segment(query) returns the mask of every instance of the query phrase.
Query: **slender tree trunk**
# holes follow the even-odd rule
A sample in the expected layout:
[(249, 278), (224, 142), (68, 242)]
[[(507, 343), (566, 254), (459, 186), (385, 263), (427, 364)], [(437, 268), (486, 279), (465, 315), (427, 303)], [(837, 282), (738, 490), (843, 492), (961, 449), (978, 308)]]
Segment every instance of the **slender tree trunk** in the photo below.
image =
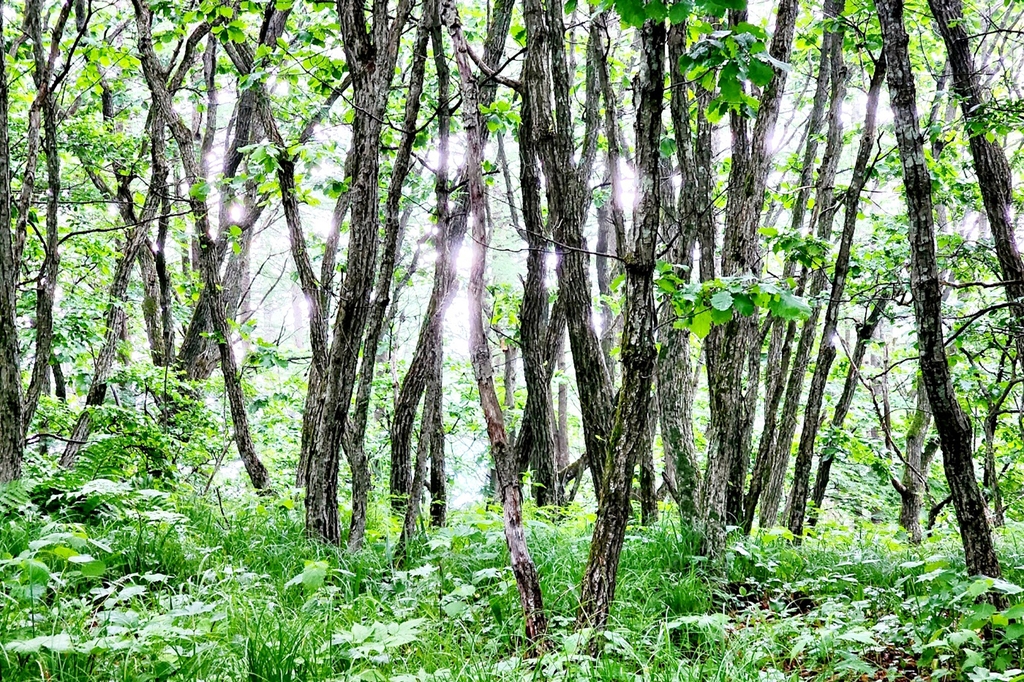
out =
[[(20, 479), (22, 474), (23, 441), (22, 436), (22, 403), (17, 331), (16, 325), (18, 268), (11, 228), (11, 174), (9, 144), (9, 97), (6, 62), (6, 50), (0, 50), (0, 484)], [(0, 11), (0, 33), (3, 32), (4, 16)]]
[[(825, 320), (804, 412), (802, 429), (794, 469), (794, 482), (790, 494), (788, 528), (798, 538), (802, 535), (809, 489), (809, 480), (816, 437), (821, 424), (821, 411), (830, 370), (836, 354), (836, 338), (839, 312), (848, 272), (856, 221), (848, 220), (844, 225), (834, 267), (831, 290), (825, 312)], [(834, 196), (835, 175), (842, 146), (842, 107), (846, 91), (847, 70), (843, 58), (843, 30), (839, 30), (836, 35), (830, 54), (832, 80), (830, 117), (827, 147), (818, 180), (814, 219), (818, 224), (818, 237), (827, 240), (831, 238), (833, 222), (838, 203)], [(810, 290), (810, 297), (816, 297), (828, 286), (825, 270), (818, 270), (813, 275)], [(814, 339), (820, 307), (816, 307), (811, 317), (804, 325), (803, 333)], [(783, 447), (789, 447), (789, 440)]]
[(442, 382), (443, 348), (439, 342), (435, 347), (431, 361), (430, 375), (424, 392), (423, 405), (411, 492), (405, 510), (402, 531), (396, 553), (400, 564), (404, 564), (407, 556), (408, 547), (416, 532), (416, 526), (420, 516), (420, 507), (436, 432), (443, 428), (442, 401)]
[[(772, 321), (767, 360), (765, 383), (764, 425), (760, 439), (749, 488), (745, 497), (742, 524), (745, 533), (750, 531), (758, 502), (775, 468), (788, 462), (788, 453), (782, 458), (782, 449), (779, 445), (779, 410), (785, 391), (793, 340), (795, 336), (796, 322), (777, 318)], [(829, 84), (831, 79), (832, 47), (838, 37), (835, 31), (827, 30), (823, 36), (813, 99), (807, 128), (797, 194), (792, 211), (790, 230), (795, 235), (803, 231), (808, 201), (813, 184), (820, 134), (825, 121), (826, 106), (829, 100)], [(842, 9), (840, 4), (832, 0), (824, 8), (825, 17), (834, 16)], [(786, 265), (788, 275), (792, 276), (795, 267), (791, 260)], [(805, 366), (800, 368), (801, 373), (805, 371)]]
[(944, 468), (956, 513), (965, 552), (967, 570), (970, 575), (1000, 576), (1000, 568), (985, 513), (985, 503), (975, 478), (972, 447), (972, 429), (969, 419), (957, 399), (944, 346), (941, 303), (941, 290), (937, 260), (930, 177), (918, 123), (915, 80), (908, 51), (909, 38), (903, 24), (903, 0), (878, 0), (877, 7), (888, 66), (887, 78), (894, 117), (894, 126), (901, 158), (910, 227), (911, 267), (911, 289), (913, 294), (921, 372), (941, 442)]
[[(705, 351), (711, 418), (707, 467), (703, 491), (703, 505), (705, 517), (705, 554), (719, 558), (724, 550), (729, 483), (737, 484), (737, 471), (745, 472), (748, 453), (743, 449), (753, 416), (745, 399), (748, 382), (744, 378), (752, 349), (758, 338), (756, 316), (736, 316), (724, 325), (713, 327), (705, 342)], [(767, 146), (774, 131), (787, 78), (786, 70), (778, 70), (761, 94), (757, 117), (751, 130), (745, 113), (731, 112), (732, 153), (722, 249), (721, 276), (732, 277), (747, 274), (759, 275), (762, 267), (758, 230), (763, 205), (770, 159)], [(775, 33), (767, 50), (774, 60), (788, 62), (791, 54), (798, 7), (798, 0), (783, 0), (777, 8)], [(745, 21), (747, 12), (730, 11), (730, 25)], [(702, 270), (713, 270), (713, 265), (702, 263)], [(702, 260), (707, 248), (702, 243)], [(711, 261), (712, 251), (705, 256)]]
[[(458, 289), (455, 265), (467, 228), (465, 197), (460, 195), (458, 206), (453, 210), (448, 209), (448, 201), (439, 195), (438, 208), (438, 237), (435, 243), (438, 249), (431, 295), (420, 330), (414, 355), (402, 383), (392, 420), (390, 492), (394, 511), (401, 512), (410, 491), (411, 481), (411, 441), (415, 412), (426, 383), (430, 350), (427, 346), (437, 335), (445, 314)], [(511, 19), (512, 0), (503, 0), (495, 5), (482, 62), (490, 69), (496, 69), (502, 54)], [(439, 168), (437, 192), (446, 196), (451, 190), (446, 176), (447, 148), (439, 150)], [(481, 91), (482, 103), (488, 107), (494, 96), (493, 87)], [(434, 54), (443, 53), (438, 36), (440, 29), (434, 28)], [(441, 101), (444, 115), (450, 116), (446, 96)], [(441, 130), (440, 141), (446, 143), (449, 131), (446, 127)], [(439, 85), (446, 85), (447, 69), (442, 70)]]
[(324, 412), (315, 443), (316, 451), (309, 464), (306, 501), (306, 529), (310, 536), (335, 544), (340, 542), (337, 490), (341, 447), (344, 440), (352, 395), (355, 385), (359, 353), (369, 312), (379, 238), (379, 160), (382, 119), (394, 74), (400, 40), (411, 11), (411, 2), (402, 0), (395, 6), (393, 19), (388, 13), (387, 3), (374, 3), (371, 28), (368, 24), (364, 4), (350, 0), (341, 0), (337, 6), (340, 28), (353, 88), (353, 105), (356, 111), (352, 128), (352, 151), (355, 155), (351, 184), (351, 218), (346, 270), (339, 296), (325, 381)]
[(155, 118), (168, 126), (179, 149), (187, 181), (190, 187), (188, 204), (195, 224), (196, 236), (200, 246), (200, 264), (204, 287), (212, 293), (211, 318), (220, 354), (222, 372), (234, 427), (234, 438), (237, 450), (256, 490), (268, 490), (270, 484), (268, 472), (256, 454), (249, 428), (240, 375), (230, 342), (231, 334), (223, 304), (217, 246), (210, 233), (209, 216), (204, 190), (206, 183), (204, 168), (206, 160), (197, 156), (191, 131), (187, 128), (174, 108), (165, 78), (165, 72), (156, 54), (152, 39), (151, 27), (152, 17), (150, 9), (140, 0), (133, 0), (139, 34), (139, 51), (145, 77), (151, 93)]
[[(689, 331), (674, 327), (675, 314), (670, 305), (666, 303), (659, 316), (660, 340), (661, 344), (657, 364), (657, 388), (658, 410), (665, 463), (665, 482), (677, 504), (682, 520), (693, 526), (699, 521), (700, 475), (693, 430), (694, 373)], [(693, 273), (693, 253), (696, 240), (696, 227), (708, 201), (698, 193), (699, 185), (691, 130), (689, 104), (682, 95), (671, 97), (670, 108), (677, 146), (678, 164), (682, 179), (676, 207), (676, 219), (670, 223), (674, 233), (665, 235), (672, 245), (670, 252), (671, 258), (685, 280), (689, 281)], [(684, 25), (676, 24), (670, 27), (668, 37), (669, 69), (673, 93), (686, 93), (688, 85), (679, 64), (686, 47), (686, 29)]]
[(482, 169), (485, 136), (480, 111), (481, 94), (470, 65), (469, 50), (453, 0), (441, 0), (442, 18), (454, 43), (463, 96), (462, 112), (466, 141), (466, 162), (465, 169), (467, 206), (474, 241), (468, 288), (471, 362), (478, 389), (497, 475), (498, 495), (503, 508), (505, 537), (524, 615), (527, 640), (542, 648), (547, 627), (538, 573), (528, 550), (522, 518), (522, 488), (520, 483), (518, 459), (509, 442), (495, 388), (490, 346), (485, 333), (483, 311), (485, 256), (487, 241), (484, 188)]
[[(649, 423), (652, 381), (655, 363), (653, 274), (661, 207), (659, 148), (661, 138), (665, 72), (666, 28), (663, 22), (647, 21), (641, 30), (642, 62), (636, 89), (637, 112), (636, 135), (639, 200), (634, 219), (635, 236), (629, 253), (625, 254), (626, 288), (621, 356), (623, 379), (612, 429), (603, 490), (600, 497), (587, 566), (582, 581), (580, 605), (576, 623), (577, 628), (591, 627), (599, 631), (606, 629), (611, 602), (614, 597), (619, 559), (631, 510), (630, 497), (634, 468), (651, 447)], [(622, 241), (619, 247), (630, 248)]]
[[(831, 422), (831, 430), (836, 433), (840, 432), (851, 407), (859, 380), (860, 368), (870, 342), (883, 316), (889, 302), (888, 298), (883, 297), (873, 304), (864, 323), (857, 326), (857, 340), (853, 353), (849, 359), (850, 365), (841, 396), (836, 406)], [(830, 479), (831, 468), (835, 460), (835, 449), (826, 449), (820, 456), (812, 494), (813, 507), (807, 522), (812, 526), (816, 524), (818, 516), (817, 512), (822, 506)]]
[(927, 489), (927, 477), (932, 458), (937, 449), (937, 441), (926, 443), (931, 423), (931, 416), (926, 394), (919, 375), (916, 380), (917, 388), (917, 405), (906, 435), (906, 442), (904, 455), (905, 463), (902, 481), (893, 480), (893, 484), (901, 498), (900, 525), (906, 530), (910, 543), (916, 545), (922, 542), (921, 514), (924, 493)]
[(92, 426), (91, 410), (104, 402), (109, 379), (114, 369), (118, 347), (126, 330), (127, 316), (125, 308), (132, 271), (140, 253), (144, 249), (148, 225), (156, 216), (165, 199), (161, 193), (166, 186), (168, 172), (163, 114), (157, 111), (152, 115), (150, 135), (152, 171), (150, 178), (151, 190), (145, 201), (140, 219), (136, 216), (134, 198), (127, 184), (120, 180), (116, 198), (123, 222), (131, 226), (122, 249), (122, 257), (118, 260), (109, 292), (105, 323), (106, 328), (103, 345), (96, 359), (85, 405), (77, 420), (60, 459), (60, 466), (67, 468), (73, 467), (90, 434)]
[(564, 43), (565, 28), (562, 8), (556, 3), (543, 4), (538, 0), (526, 0), (523, 7), (527, 36), (527, 57), (523, 73), (523, 87), (530, 95), (523, 101), (530, 106), (535, 146), (544, 171), (548, 214), (557, 258), (556, 272), (559, 288), (559, 300), (564, 306), (581, 409), (587, 458), (597, 495), (601, 494), (612, 410), (613, 388), (594, 321), (589, 261), (583, 231), (590, 199), (589, 176), (596, 153), (596, 142), (599, 119), (598, 55), (594, 29), (587, 48), (586, 101), (583, 115), (585, 130), (581, 149), (575, 138), (569, 74)]
[[(995, 247), (996, 254), (1008, 299), (1019, 303), (1013, 310), (1019, 326), (1024, 325), (1024, 264), (1015, 237), (1014, 205), (1011, 169), (1004, 150), (993, 140), (989, 139), (985, 120), (987, 103), (970, 44), (961, 0), (929, 0), (929, 5), (945, 44), (953, 77), (953, 86), (964, 115), (972, 158)], [(1015, 333), (1018, 352), (1024, 351), (1024, 330), (1018, 328)]]

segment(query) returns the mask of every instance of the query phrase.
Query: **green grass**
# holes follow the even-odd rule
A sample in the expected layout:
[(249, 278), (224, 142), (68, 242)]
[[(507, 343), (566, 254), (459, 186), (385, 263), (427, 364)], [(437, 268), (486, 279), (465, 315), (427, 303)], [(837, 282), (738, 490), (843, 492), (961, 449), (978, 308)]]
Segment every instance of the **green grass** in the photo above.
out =
[[(517, 595), (506, 561), (500, 515), (484, 508), (454, 513), (450, 525), (413, 543), (406, 571), (392, 566), (394, 528), (381, 503), (367, 548), (355, 554), (308, 541), (303, 535), (301, 507), (292, 500), (212, 499), (124, 490), (104, 496), (89, 516), (47, 516), (34, 511), (9, 512), (0, 525), (2, 595), (0, 680), (227, 680), (277, 682), (308, 680), (687, 680), (908, 679), (911, 668), (934, 679), (1013, 679), (1021, 655), (1014, 614), (976, 605), (975, 593), (991, 589), (1014, 592), (1013, 585), (977, 585), (964, 577), (955, 538), (940, 534), (918, 549), (905, 546), (889, 526), (825, 527), (799, 547), (777, 533), (732, 540), (724, 568), (712, 567), (696, 555), (700, 537), (676, 523), (670, 511), (652, 529), (631, 528), (622, 559), (609, 631), (573, 634), (579, 578), (588, 549), (588, 520), (579, 510), (562, 517), (531, 510), (527, 520), (532, 551), (539, 568), (552, 629), (548, 654), (537, 660), (527, 658)], [(1000, 542), (1009, 582), (1022, 582), (1018, 535), (1007, 529)], [(599, 658), (586, 657), (588, 636), (602, 643)]]

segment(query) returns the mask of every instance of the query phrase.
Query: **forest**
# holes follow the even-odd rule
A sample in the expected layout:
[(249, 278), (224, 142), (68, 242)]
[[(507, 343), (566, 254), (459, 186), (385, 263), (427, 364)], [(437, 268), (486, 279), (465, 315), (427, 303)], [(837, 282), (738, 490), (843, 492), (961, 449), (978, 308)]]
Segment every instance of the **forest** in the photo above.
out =
[(241, 682), (554, 680), (713, 681), (1024, 681), (1024, 265), (1017, 240), (1024, 208), (1024, 3), (1009, 0), (0, 0), (0, 681)]

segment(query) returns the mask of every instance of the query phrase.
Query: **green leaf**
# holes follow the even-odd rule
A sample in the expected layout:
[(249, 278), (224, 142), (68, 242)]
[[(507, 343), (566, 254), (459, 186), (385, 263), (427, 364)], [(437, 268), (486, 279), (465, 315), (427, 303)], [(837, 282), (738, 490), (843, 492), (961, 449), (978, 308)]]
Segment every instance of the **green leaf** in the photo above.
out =
[(659, 147), (660, 154), (664, 158), (671, 158), (676, 153), (677, 147), (676, 141), (670, 137), (665, 137), (661, 139)]
[(686, 21), (690, 14), (692, 7), (692, 3), (686, 2), (673, 2), (669, 8), (668, 16), (671, 23), (676, 24), (680, 24)]
[(577, 6), (577, 0), (567, 0), (564, 7), (564, 11), (567, 15), (572, 13), (576, 10)]
[(706, 337), (710, 331), (712, 323), (712, 316), (709, 309), (695, 315), (690, 323), (690, 329), (698, 339), (702, 339)]
[(727, 102), (741, 102), (743, 98), (743, 94), (742, 84), (739, 77), (739, 66), (731, 61), (722, 70), (719, 76), (719, 86), (722, 99)]
[(802, 320), (807, 318), (811, 314), (811, 309), (807, 302), (802, 298), (794, 295), (787, 291), (783, 291), (780, 295), (779, 301), (773, 308), (773, 312), (784, 319), (789, 320)]
[(752, 58), (748, 66), (748, 72), (751, 82), (761, 87), (767, 86), (771, 81), (774, 75), (774, 71), (770, 65), (758, 58)]
[(747, 294), (737, 294), (733, 296), (733, 308), (739, 313), (744, 316), (749, 316), (754, 313), (755, 306), (752, 297)]
[(209, 195), (210, 191), (209, 184), (204, 180), (199, 180), (191, 186), (189, 190), (189, 197), (205, 203)]
[(716, 293), (712, 296), (710, 301), (711, 305), (715, 310), (724, 311), (731, 310), (733, 303), (733, 296), (730, 292), (722, 290)]

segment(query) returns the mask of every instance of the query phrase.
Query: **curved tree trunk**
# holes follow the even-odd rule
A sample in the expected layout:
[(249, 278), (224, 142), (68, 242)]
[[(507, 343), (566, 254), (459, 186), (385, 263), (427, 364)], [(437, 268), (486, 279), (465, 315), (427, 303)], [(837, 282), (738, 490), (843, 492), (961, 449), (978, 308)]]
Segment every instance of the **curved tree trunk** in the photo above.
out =
[(985, 512), (985, 503), (975, 478), (970, 420), (957, 400), (944, 345), (939, 274), (937, 260), (930, 177), (918, 123), (915, 82), (908, 51), (909, 38), (903, 24), (903, 0), (878, 0), (877, 7), (888, 66), (888, 82), (896, 135), (901, 158), (910, 227), (911, 265), (911, 289), (913, 294), (921, 372), (941, 442), (944, 468), (955, 508), (969, 574), (1000, 577), (1000, 570)]
[[(883, 297), (873, 304), (864, 323), (857, 326), (857, 341), (853, 353), (849, 359), (850, 365), (841, 396), (836, 406), (831, 423), (833, 431), (841, 430), (852, 404), (859, 380), (860, 368), (870, 342), (881, 320), (889, 302), (889, 298)], [(835, 451), (827, 450), (820, 455), (812, 496), (813, 505), (808, 521), (811, 526), (815, 525), (829, 484), (832, 464), (835, 460)]]
[(509, 442), (502, 412), (495, 388), (490, 346), (485, 333), (483, 311), (485, 256), (488, 236), (486, 227), (484, 187), (482, 169), (485, 135), (480, 109), (480, 91), (469, 61), (468, 48), (454, 0), (442, 0), (442, 18), (454, 43), (463, 96), (463, 123), (466, 136), (466, 162), (464, 176), (466, 180), (466, 204), (471, 221), (474, 245), (468, 287), (471, 362), (477, 385), (496, 471), (499, 498), (503, 508), (505, 537), (524, 615), (526, 637), (531, 644), (542, 647), (547, 628), (538, 573), (528, 550), (522, 518), (522, 489), (519, 477), (519, 460)]

